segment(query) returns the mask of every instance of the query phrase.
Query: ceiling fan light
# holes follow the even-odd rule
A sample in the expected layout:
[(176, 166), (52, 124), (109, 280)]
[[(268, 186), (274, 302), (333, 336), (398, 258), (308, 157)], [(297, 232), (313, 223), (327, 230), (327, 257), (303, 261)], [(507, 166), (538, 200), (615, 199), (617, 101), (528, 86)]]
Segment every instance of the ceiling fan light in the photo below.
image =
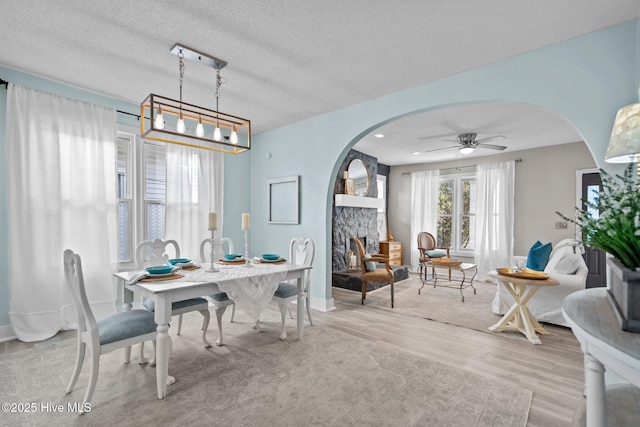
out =
[(475, 147), (461, 147), (459, 150), (459, 152), (463, 155), (465, 155), (473, 153), (475, 151)]

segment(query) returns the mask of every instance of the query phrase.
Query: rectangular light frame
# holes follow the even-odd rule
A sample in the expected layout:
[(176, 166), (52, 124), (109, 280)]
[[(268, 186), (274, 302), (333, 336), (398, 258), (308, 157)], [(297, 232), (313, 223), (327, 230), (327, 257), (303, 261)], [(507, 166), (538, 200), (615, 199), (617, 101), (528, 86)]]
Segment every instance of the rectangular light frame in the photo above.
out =
[[(151, 140), (232, 154), (238, 154), (250, 150), (251, 146), (251, 124), (250, 120), (213, 110), (154, 94), (150, 94), (140, 105), (140, 125), (142, 138)], [(164, 129), (155, 127), (155, 119), (160, 106), (164, 119)], [(186, 133), (177, 133), (176, 124), (181, 113), (186, 126)], [(199, 119), (201, 120), (205, 130), (204, 137), (199, 137), (194, 133)], [(222, 132), (222, 137), (220, 141), (213, 140), (213, 133), (217, 122)], [(238, 137), (238, 143), (234, 144), (229, 139), (234, 126)]]

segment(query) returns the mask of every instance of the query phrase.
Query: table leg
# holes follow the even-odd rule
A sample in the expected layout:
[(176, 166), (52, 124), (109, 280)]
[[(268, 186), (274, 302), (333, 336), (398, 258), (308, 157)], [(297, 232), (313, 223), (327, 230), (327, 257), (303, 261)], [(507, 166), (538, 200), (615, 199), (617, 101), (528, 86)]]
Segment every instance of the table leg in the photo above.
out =
[(535, 344), (541, 344), (540, 340), (535, 332), (547, 333), (531, 314), (525, 304), (534, 296), (539, 287), (533, 286), (528, 287), (523, 284), (516, 284), (509, 282), (502, 282), (514, 300), (514, 304), (499, 322), (488, 328), (491, 331), (499, 332), (505, 330), (517, 330), (523, 333), (529, 341)]
[(156, 340), (156, 365), (157, 387), (158, 399), (164, 399), (166, 396), (167, 389), (168, 367), (170, 355), (171, 339), (168, 334), (169, 324), (163, 324), (158, 326), (157, 329), (158, 334)]
[(596, 359), (587, 352), (584, 359), (585, 367), (586, 408), (586, 427), (605, 426), (607, 421), (606, 412), (606, 403), (604, 366)]
[(155, 301), (155, 320), (157, 324), (156, 349), (156, 374), (158, 399), (165, 399), (167, 392), (167, 385), (171, 385), (175, 382), (175, 378), (169, 376), (168, 371), (169, 361), (171, 353), (172, 341), (168, 333), (169, 329), (169, 322), (171, 318), (171, 301), (160, 298)]

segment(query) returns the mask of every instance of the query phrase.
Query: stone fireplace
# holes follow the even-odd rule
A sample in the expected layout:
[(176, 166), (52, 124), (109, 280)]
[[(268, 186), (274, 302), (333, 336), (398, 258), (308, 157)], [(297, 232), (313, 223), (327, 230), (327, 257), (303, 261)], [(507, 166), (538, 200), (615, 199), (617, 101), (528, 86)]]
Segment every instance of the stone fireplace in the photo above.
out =
[(367, 253), (378, 253), (379, 240), (377, 226), (377, 210), (373, 209), (349, 207), (335, 207), (333, 230), (333, 252), (332, 267), (333, 271), (343, 271), (348, 269), (347, 260), (350, 249), (357, 254), (357, 248), (353, 239), (353, 235), (361, 239)]
[[(344, 271), (348, 269), (348, 254), (351, 249), (357, 254), (357, 249), (352, 241), (353, 236), (359, 237), (363, 242), (367, 253), (379, 253), (379, 238), (377, 224), (377, 209), (349, 206), (334, 206), (332, 254), (332, 271)], [(339, 176), (342, 177), (350, 162), (354, 159), (361, 159), (367, 167), (370, 179), (369, 191), (364, 197), (377, 198), (377, 187), (376, 183), (377, 173), (377, 159), (352, 149), (343, 162), (339, 171)], [(344, 194), (344, 179), (338, 178), (333, 194)]]

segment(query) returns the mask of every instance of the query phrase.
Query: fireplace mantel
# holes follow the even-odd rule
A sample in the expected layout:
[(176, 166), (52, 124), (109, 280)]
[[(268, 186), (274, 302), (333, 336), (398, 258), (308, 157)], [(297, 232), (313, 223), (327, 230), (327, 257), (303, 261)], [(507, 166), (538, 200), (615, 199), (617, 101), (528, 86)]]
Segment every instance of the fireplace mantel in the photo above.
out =
[(384, 200), (378, 198), (370, 197), (357, 196), (344, 194), (335, 194), (335, 206), (344, 206), (361, 208), (382, 209), (384, 208)]

